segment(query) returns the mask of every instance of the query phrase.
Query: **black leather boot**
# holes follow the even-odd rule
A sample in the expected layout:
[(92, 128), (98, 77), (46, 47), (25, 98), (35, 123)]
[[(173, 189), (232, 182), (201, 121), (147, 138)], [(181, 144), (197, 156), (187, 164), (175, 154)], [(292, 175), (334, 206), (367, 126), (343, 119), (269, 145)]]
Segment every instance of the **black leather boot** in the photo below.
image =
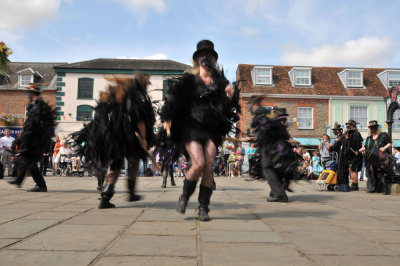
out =
[(198, 206), (199, 212), (199, 220), (202, 221), (209, 221), (210, 219), (209, 214), (208, 216), (209, 209), (208, 207), (210, 203), (210, 198), (212, 194), (212, 187), (207, 187), (200, 185), (200, 189), (198, 198), (199, 204), (199, 208)]
[(167, 176), (164, 176), (163, 178), (163, 182), (161, 186), (161, 188), (166, 188), (167, 178)]
[(130, 202), (139, 201), (142, 197), (139, 195), (135, 194), (135, 192), (136, 180), (133, 180), (128, 177), (127, 182), (129, 192), (129, 196), (128, 201)]
[(9, 180), (8, 183), (14, 185), (15, 185), (19, 188), (20, 188), (22, 184), (22, 180), (19, 178), (13, 178)]
[(114, 193), (114, 185), (112, 184), (108, 184), (104, 185), (102, 190), (100, 202), (98, 208), (101, 209), (110, 208), (114, 208), (115, 206), (114, 204), (110, 203), (110, 199), (113, 197)]
[(196, 187), (197, 181), (190, 181), (185, 178), (184, 180), (183, 191), (183, 192), (179, 198), (179, 200), (177, 206), (177, 211), (183, 214), (185, 213), (188, 201), (190, 197), (193, 193), (194, 192)]
[(358, 183), (352, 183), (351, 187), (350, 188), (351, 191), (359, 191)]
[(389, 185), (387, 184), (383, 184), (384, 191), (383, 194), (385, 195), (389, 195), (390, 194)]
[(175, 177), (171, 176), (171, 186), (176, 186), (176, 184), (174, 180), (174, 178)]

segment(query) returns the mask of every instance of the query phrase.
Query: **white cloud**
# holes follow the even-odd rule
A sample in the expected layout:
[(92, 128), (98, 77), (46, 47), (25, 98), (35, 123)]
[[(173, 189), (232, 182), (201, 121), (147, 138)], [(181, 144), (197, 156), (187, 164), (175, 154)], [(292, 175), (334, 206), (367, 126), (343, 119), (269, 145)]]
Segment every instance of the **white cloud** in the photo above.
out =
[(166, 6), (164, 0), (114, 0), (115, 2), (119, 2), (125, 5), (131, 9), (133, 13), (145, 12), (149, 10), (155, 10), (156, 12), (161, 13), (165, 12), (166, 8)]
[(0, 29), (9, 31), (14, 29), (29, 28), (35, 27), (44, 21), (51, 19), (56, 16), (60, 6), (62, 0), (1, 0), (1, 10), (2, 8), (0, 23)]
[(243, 34), (247, 36), (254, 36), (260, 34), (260, 32), (261, 32), (259, 28), (253, 27), (243, 27), (240, 29)]
[(117, 57), (117, 59), (146, 59), (159, 60), (163, 60), (167, 59), (167, 56), (166, 55), (161, 53), (158, 53), (153, 55), (142, 57), (143, 58), (139, 57), (124, 57), (126, 56)]
[(389, 37), (385, 37), (381, 38), (372, 36), (374, 37), (363, 37), (356, 40), (350, 40), (341, 45), (331, 44), (327, 44), (312, 48), (311, 50), (297, 47), (287, 47), (282, 56), (282, 60), (285, 64), (294, 65), (325, 66), (350, 66), (373, 67), (381, 67), (388, 66), (389, 63), (392, 62), (399, 45)]

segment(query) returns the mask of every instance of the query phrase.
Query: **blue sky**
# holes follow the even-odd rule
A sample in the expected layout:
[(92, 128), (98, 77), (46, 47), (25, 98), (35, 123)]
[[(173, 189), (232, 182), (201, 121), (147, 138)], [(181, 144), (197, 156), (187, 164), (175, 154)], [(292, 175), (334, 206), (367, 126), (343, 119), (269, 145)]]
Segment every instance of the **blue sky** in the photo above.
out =
[(385, 67), (400, 68), (400, 28), (397, 21), (400, 8), (400, 1), (392, 0), (291, 0), (111, 0), (0, 0), (2, 8), (2, 18), (0, 22), (0, 39), (15, 51), (10, 57), (10, 61), (67, 62), (74, 62), (99, 58), (166, 58), (189, 64), (197, 42), (202, 39), (212, 40), (219, 55), (219, 61), (224, 67), (229, 78), (233, 81), (238, 63), (273, 65), (341, 66), (348, 67)]

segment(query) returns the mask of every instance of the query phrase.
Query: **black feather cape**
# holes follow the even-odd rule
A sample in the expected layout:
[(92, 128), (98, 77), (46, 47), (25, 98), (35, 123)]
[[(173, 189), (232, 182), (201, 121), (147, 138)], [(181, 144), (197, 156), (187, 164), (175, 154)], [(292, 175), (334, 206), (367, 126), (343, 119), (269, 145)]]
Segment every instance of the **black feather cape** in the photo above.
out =
[(224, 138), (229, 132), (233, 132), (235, 128), (235, 124), (239, 119), (240, 108), (239, 101), (239, 91), (235, 83), (234, 85), (235, 91), (234, 95), (231, 100), (226, 96), (225, 87), (229, 82), (225, 77), (223, 71), (218, 71), (214, 69), (212, 72), (213, 83), (205, 90), (200, 93), (196, 92), (196, 87), (198, 84), (199, 76), (187, 73), (180, 77), (168, 80), (166, 92), (166, 100), (161, 110), (160, 114), (162, 121), (171, 121), (171, 138), (179, 147), (183, 148), (183, 130), (184, 122), (193, 119), (199, 123), (208, 132), (213, 136), (212, 139), (218, 147)]
[[(155, 112), (151, 101), (147, 93), (146, 83), (142, 74), (137, 74), (135, 79), (126, 80), (119, 84), (115, 85), (110, 85), (107, 92), (109, 96), (106, 101), (100, 101), (94, 109), (95, 111), (94, 119), (81, 130), (70, 135), (70, 137), (77, 148), (77, 153), (85, 157), (85, 161), (90, 163), (94, 168), (103, 167), (107, 167), (113, 159), (121, 157), (133, 157), (145, 159), (147, 154), (136, 136), (135, 132), (140, 133), (137, 127), (137, 122), (144, 121), (146, 125), (146, 136), (140, 136), (144, 139), (146, 139), (149, 147), (153, 145), (154, 139), (153, 126), (155, 122)], [(116, 86), (123, 86), (123, 98), (119, 100)]]
[(178, 160), (180, 153), (179, 149), (176, 146), (172, 141), (167, 135), (166, 131), (162, 128), (160, 128), (160, 129), (156, 136), (156, 150), (163, 164), (170, 165), (176, 161)]
[(262, 156), (267, 156), (269, 164), (267, 166), (274, 170), (282, 180), (284, 184), (288, 185), (288, 181), (298, 176), (298, 167), (302, 159), (293, 149), (292, 145), (288, 142), (291, 138), (288, 132), (287, 127), (282, 121), (281, 117), (275, 115), (269, 116), (270, 111), (260, 107), (255, 112), (255, 116), (253, 120), (252, 127), (258, 143), (258, 145), (261, 149)]
[(20, 138), (18, 140), (18, 151), (20, 156), (19, 167), (25, 168), (40, 160), (45, 149), (49, 147), (51, 142), (51, 139), (54, 135), (54, 131), (56, 124), (55, 120), (56, 116), (55, 110), (50, 107), (44, 100), (40, 97), (28, 106), (28, 117), (24, 124)]

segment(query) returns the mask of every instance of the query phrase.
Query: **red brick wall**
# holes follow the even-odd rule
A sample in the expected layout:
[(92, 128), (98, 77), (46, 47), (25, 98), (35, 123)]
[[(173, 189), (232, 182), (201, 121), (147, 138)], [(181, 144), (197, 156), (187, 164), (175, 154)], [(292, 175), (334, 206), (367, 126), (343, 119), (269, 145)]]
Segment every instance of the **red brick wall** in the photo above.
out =
[[(293, 121), (293, 118), (298, 117), (298, 107), (313, 107), (313, 115), (314, 125), (313, 129), (298, 129), (295, 123), (289, 123), (289, 131), (292, 137), (310, 137), (314, 138), (319, 137), (326, 133), (326, 127), (325, 123), (329, 121), (329, 105), (328, 100), (318, 99), (289, 99), (269, 98), (267, 97), (262, 100), (262, 106), (277, 106), (281, 108), (286, 108), (289, 115), (289, 121)], [(242, 107), (242, 112), (240, 115), (240, 120), (237, 126), (240, 128), (241, 132), (247, 133), (247, 129), (251, 127), (252, 115), (248, 108), (248, 104), (249, 98), (241, 98), (240, 103)]]
[[(14, 114), (19, 116), (24, 114), (24, 107), (28, 104), (28, 100), (26, 92), (22, 91), (12, 90), (0, 90), (0, 113), (9, 113)], [(55, 109), (56, 96), (56, 92), (52, 90), (53, 91), (43, 91), (42, 94), (43, 99), (47, 102)], [(23, 125), (23, 120), (18, 119), (16, 125), (17, 126)], [(0, 122), (1, 126), (2, 124), (1, 120)]]

